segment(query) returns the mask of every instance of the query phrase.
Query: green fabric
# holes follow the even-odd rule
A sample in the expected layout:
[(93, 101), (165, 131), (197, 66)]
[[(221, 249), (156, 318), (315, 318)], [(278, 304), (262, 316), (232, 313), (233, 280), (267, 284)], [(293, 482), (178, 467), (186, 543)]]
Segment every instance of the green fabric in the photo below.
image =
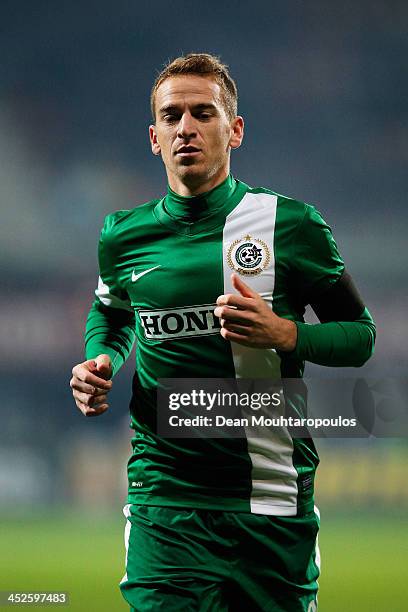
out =
[(134, 505), (125, 509), (128, 519), (126, 540), (128, 544), (126, 574), (120, 586), (123, 595), (128, 603), (139, 612), (162, 610), (169, 612), (226, 612), (230, 610), (247, 610), (253, 612), (307, 612), (318, 609), (310, 602), (316, 602), (318, 572), (316, 540), (319, 527), (319, 518), (314, 512), (302, 517), (274, 517), (245, 513), (187, 510)]
[(198, 196), (181, 196), (172, 191), (169, 186), (167, 196), (159, 201), (154, 210), (154, 215), (159, 222), (174, 232), (183, 235), (192, 236), (222, 228), (225, 222), (226, 217), (244, 196), (248, 188), (245, 184), (229, 176), (226, 180), (215, 188)]
[(168, 192), (165, 201), (165, 209), (170, 216), (183, 223), (199, 219), (204, 219), (222, 209), (227, 201), (233, 194), (237, 187), (236, 183), (230, 174), (223, 182), (211, 190), (195, 196), (182, 196), (174, 192), (168, 185)]
[(339, 252), (331, 230), (318, 211), (312, 205), (305, 205), (303, 215), (291, 240), (290, 258), (292, 269), (292, 275), (293, 281), (296, 285), (296, 292), (305, 304), (309, 303), (315, 294), (319, 294), (323, 290), (327, 290), (341, 275), (344, 269), (344, 264)]
[(363, 365), (373, 353), (376, 334), (375, 323), (366, 307), (359, 318), (354, 321), (336, 322), (330, 322), (312, 325), (300, 322), (296, 322), (298, 330), (298, 336), (297, 345), (293, 355), (303, 360), (326, 366), (346, 367), (350, 366), (359, 367)]
[(85, 336), (86, 350), (86, 359), (92, 359), (96, 357), (100, 354), (109, 354), (112, 364), (112, 377), (115, 375), (127, 359), (132, 349), (135, 339), (135, 314), (123, 311), (111, 312), (109, 308), (103, 306), (99, 300), (95, 300), (87, 317)]
[[(130, 210), (118, 211), (107, 216), (99, 243), (100, 282), (87, 322), (85, 338), (87, 359), (107, 352), (112, 358), (114, 375), (125, 361), (137, 339), (136, 366), (130, 407), (133, 451), (128, 463), (129, 502), (143, 504), (279, 514), (306, 514), (313, 505), (313, 483), (318, 457), (312, 439), (292, 440), (286, 430), (283, 443), (270, 431), (262, 448), (245, 438), (232, 440), (193, 440), (163, 439), (156, 434), (156, 391), (158, 378), (171, 378), (298, 377), (303, 375), (305, 360), (331, 365), (359, 364), (372, 353), (374, 326), (368, 314), (356, 321), (309, 326), (304, 323), (305, 306), (318, 294), (330, 288), (342, 275), (344, 267), (330, 228), (314, 207), (263, 188), (254, 189), (230, 176), (221, 185), (200, 196), (182, 197), (169, 190), (165, 196)], [(249, 349), (246, 355), (237, 355), (237, 345), (224, 341), (219, 332), (220, 323), (213, 313), (218, 295), (231, 291), (228, 283), (232, 269), (229, 261), (234, 243), (244, 245), (256, 239), (266, 265), (253, 276), (242, 276), (243, 280), (264, 296), (276, 314), (296, 322), (299, 330), (297, 348), (290, 353)]]

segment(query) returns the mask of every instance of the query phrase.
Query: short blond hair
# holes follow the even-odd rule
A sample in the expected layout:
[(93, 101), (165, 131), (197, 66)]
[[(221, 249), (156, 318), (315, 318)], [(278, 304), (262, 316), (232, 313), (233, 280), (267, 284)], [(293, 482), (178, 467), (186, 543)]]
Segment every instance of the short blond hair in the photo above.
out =
[(222, 63), (218, 57), (207, 53), (190, 53), (186, 55), (178, 57), (167, 64), (157, 77), (152, 87), (150, 100), (153, 122), (156, 118), (155, 109), (155, 99), (157, 90), (162, 83), (167, 79), (174, 76), (182, 75), (193, 74), (205, 77), (212, 77), (216, 83), (220, 86), (222, 102), (227, 115), (230, 120), (236, 117), (237, 113), (237, 108), (238, 96), (236, 84), (229, 74), (228, 66)]

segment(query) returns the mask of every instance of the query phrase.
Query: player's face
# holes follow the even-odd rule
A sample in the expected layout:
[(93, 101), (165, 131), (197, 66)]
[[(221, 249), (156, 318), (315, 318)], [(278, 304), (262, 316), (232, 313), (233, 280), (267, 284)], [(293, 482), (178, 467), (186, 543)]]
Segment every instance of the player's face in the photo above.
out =
[(220, 87), (212, 78), (195, 75), (181, 75), (166, 79), (158, 88), (155, 100), (156, 124), (149, 127), (152, 150), (155, 155), (161, 155), (166, 168), (169, 183), (171, 188), (182, 196), (207, 191), (224, 180), (229, 172), (230, 149), (240, 147), (243, 136), (243, 117), (237, 117), (232, 120), (228, 118), (222, 102)]

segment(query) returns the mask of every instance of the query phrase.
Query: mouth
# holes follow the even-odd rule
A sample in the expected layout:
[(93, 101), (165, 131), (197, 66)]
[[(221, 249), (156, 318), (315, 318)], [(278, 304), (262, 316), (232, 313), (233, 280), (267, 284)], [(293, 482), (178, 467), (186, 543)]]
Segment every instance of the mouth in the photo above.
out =
[(193, 156), (198, 155), (201, 151), (200, 149), (191, 145), (183, 145), (176, 151), (176, 155), (183, 157)]

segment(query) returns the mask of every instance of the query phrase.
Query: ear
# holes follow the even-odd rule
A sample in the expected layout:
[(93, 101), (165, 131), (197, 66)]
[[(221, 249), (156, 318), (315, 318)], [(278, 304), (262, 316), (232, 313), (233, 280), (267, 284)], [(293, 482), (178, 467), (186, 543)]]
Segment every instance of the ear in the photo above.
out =
[(161, 153), (161, 148), (158, 142), (156, 130), (155, 125), (153, 125), (153, 124), (149, 126), (149, 135), (151, 146), (152, 153), (155, 155), (160, 155)]
[(231, 123), (231, 136), (229, 144), (232, 150), (238, 148), (241, 144), (243, 139), (244, 133), (244, 121), (241, 116), (237, 116)]

